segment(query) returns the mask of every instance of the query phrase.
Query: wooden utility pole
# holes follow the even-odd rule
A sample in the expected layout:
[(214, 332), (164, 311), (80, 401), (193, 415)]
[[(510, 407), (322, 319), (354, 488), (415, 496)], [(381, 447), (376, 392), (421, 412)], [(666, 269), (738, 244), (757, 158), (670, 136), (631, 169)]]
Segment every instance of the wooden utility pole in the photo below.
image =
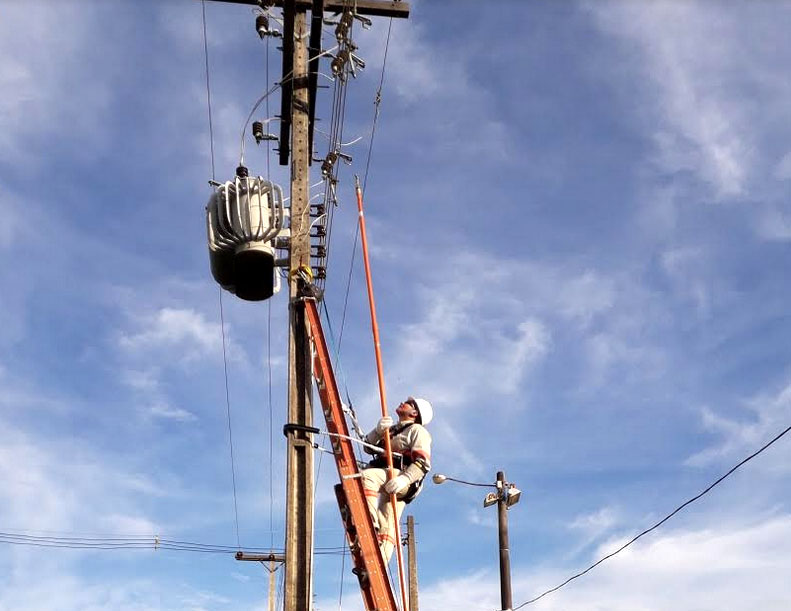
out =
[(407, 543), (408, 565), (409, 593), (409, 611), (419, 611), (418, 594), (418, 582), (417, 565), (416, 544), (414, 524), (414, 517), (410, 515), (407, 518)]
[(496, 483), (498, 490), (498, 523), (499, 557), (501, 596), (501, 605), (503, 610), (512, 610), (511, 574), (510, 569), (510, 552), (508, 530), (508, 519), (507, 515), (508, 505), (506, 492), (506, 482), (504, 472), (498, 471), (496, 477)]
[[(285, 571), (284, 611), (309, 611), (312, 607), (314, 476), (313, 448), (305, 428), (312, 426), (312, 370), (311, 351), (304, 303), (299, 294), (301, 271), (311, 269), (309, 171), (312, 147), (310, 139), (315, 112), (318, 65), (320, 50), (322, 19), (325, 11), (339, 13), (354, 7), (356, 14), (408, 18), (410, 10), (409, 2), (395, 0), (229, 0), (214, 1), (262, 7), (283, 8), (283, 72), (281, 80), (281, 98), (279, 158), (281, 164), (291, 163), (290, 216), (289, 316), (288, 424), (298, 425), (287, 430), (287, 448)], [(308, 29), (306, 10), (311, 10), (312, 20)], [(309, 64), (308, 41), (313, 59)]]
[[(285, 7), (285, 21), (293, 20), (293, 34), (292, 43), (293, 49), (291, 77), (284, 74), (284, 79), (291, 78), (291, 241), (289, 287), (290, 306), (288, 416), (288, 423), (312, 427), (312, 385), (310, 347), (303, 302), (298, 299), (299, 269), (311, 268), (310, 236), (308, 112), (307, 41), (306, 10), (295, 6)], [(306, 432), (292, 430), (287, 436), (287, 481), (284, 611), (308, 611), (311, 607), (312, 594), (313, 540), (313, 448)]]

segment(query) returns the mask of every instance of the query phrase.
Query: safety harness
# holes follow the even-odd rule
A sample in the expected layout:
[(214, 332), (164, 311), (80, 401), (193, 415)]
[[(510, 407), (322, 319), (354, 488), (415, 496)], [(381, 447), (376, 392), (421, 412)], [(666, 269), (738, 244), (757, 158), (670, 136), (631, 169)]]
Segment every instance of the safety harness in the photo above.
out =
[[(393, 467), (401, 472), (413, 464), (417, 464), (423, 473), (423, 476), (418, 480), (410, 484), (403, 496), (399, 495), (399, 499), (408, 504), (417, 496), (421, 489), (424, 480), (429, 470), (425, 460), (420, 456), (415, 457), (409, 450), (402, 450), (400, 454), (393, 453)], [(406, 422), (397, 424), (389, 429), (389, 435), (392, 440), (416, 423), (414, 422)], [(384, 454), (378, 454), (375, 458), (368, 462), (368, 467), (387, 469), (387, 462)], [(383, 448), (385, 439), (381, 438), (376, 446)]]

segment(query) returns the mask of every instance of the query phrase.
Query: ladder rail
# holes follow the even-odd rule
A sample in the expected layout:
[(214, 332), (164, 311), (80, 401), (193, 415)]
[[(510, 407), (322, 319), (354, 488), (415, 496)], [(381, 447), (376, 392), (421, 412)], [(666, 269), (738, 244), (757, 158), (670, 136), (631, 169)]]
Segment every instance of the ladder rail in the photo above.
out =
[[(355, 567), (367, 611), (399, 611), (387, 574), (387, 567), (380, 550), (376, 532), (367, 505), (363, 485), (343, 409), (315, 299), (305, 297), (304, 304), (309, 324), (309, 333), (314, 345), (313, 372), (331, 441), (333, 452), (341, 483), (336, 489)], [(344, 501), (348, 511), (344, 512)]]

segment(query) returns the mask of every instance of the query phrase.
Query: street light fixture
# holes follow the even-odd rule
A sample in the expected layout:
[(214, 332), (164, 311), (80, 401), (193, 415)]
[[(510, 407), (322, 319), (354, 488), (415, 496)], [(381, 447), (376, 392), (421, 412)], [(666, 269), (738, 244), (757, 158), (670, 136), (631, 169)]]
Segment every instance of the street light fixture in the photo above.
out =
[(498, 525), (500, 564), (500, 576), (501, 606), (503, 611), (512, 610), (511, 578), (510, 573), (510, 552), (508, 538), (508, 527), (507, 510), (521, 499), (521, 491), (514, 484), (506, 482), (504, 472), (498, 471), (495, 484), (490, 484), (470, 482), (458, 479), (441, 474), (432, 475), (432, 481), (436, 484), (443, 484), (446, 480), (472, 486), (496, 488), (496, 492), (489, 492), (484, 499), (483, 504), (485, 508), (495, 504), (498, 504)]

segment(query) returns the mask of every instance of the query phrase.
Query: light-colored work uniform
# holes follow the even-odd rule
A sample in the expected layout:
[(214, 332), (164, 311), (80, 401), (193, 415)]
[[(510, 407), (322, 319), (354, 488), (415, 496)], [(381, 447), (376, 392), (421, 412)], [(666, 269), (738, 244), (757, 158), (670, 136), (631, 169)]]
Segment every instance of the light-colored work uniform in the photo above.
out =
[[(379, 454), (362, 473), (362, 478), (368, 507), (373, 519), (374, 525), (378, 532), (380, 547), (386, 562), (390, 560), (395, 544), (395, 523), (399, 520), (405, 505), (413, 500), (419, 494), (423, 480), (430, 469), (431, 435), (423, 425), (415, 422), (403, 422), (390, 426), (391, 446), (392, 452), (401, 454), (403, 458), (394, 457), (395, 475), (406, 475), (411, 485), (397, 495), (395, 514), (389, 496), (383, 487), (387, 480), (386, 458)], [(366, 437), (367, 443), (384, 447), (383, 437), (374, 428)], [(374, 454), (374, 450), (366, 449), (368, 453)]]

